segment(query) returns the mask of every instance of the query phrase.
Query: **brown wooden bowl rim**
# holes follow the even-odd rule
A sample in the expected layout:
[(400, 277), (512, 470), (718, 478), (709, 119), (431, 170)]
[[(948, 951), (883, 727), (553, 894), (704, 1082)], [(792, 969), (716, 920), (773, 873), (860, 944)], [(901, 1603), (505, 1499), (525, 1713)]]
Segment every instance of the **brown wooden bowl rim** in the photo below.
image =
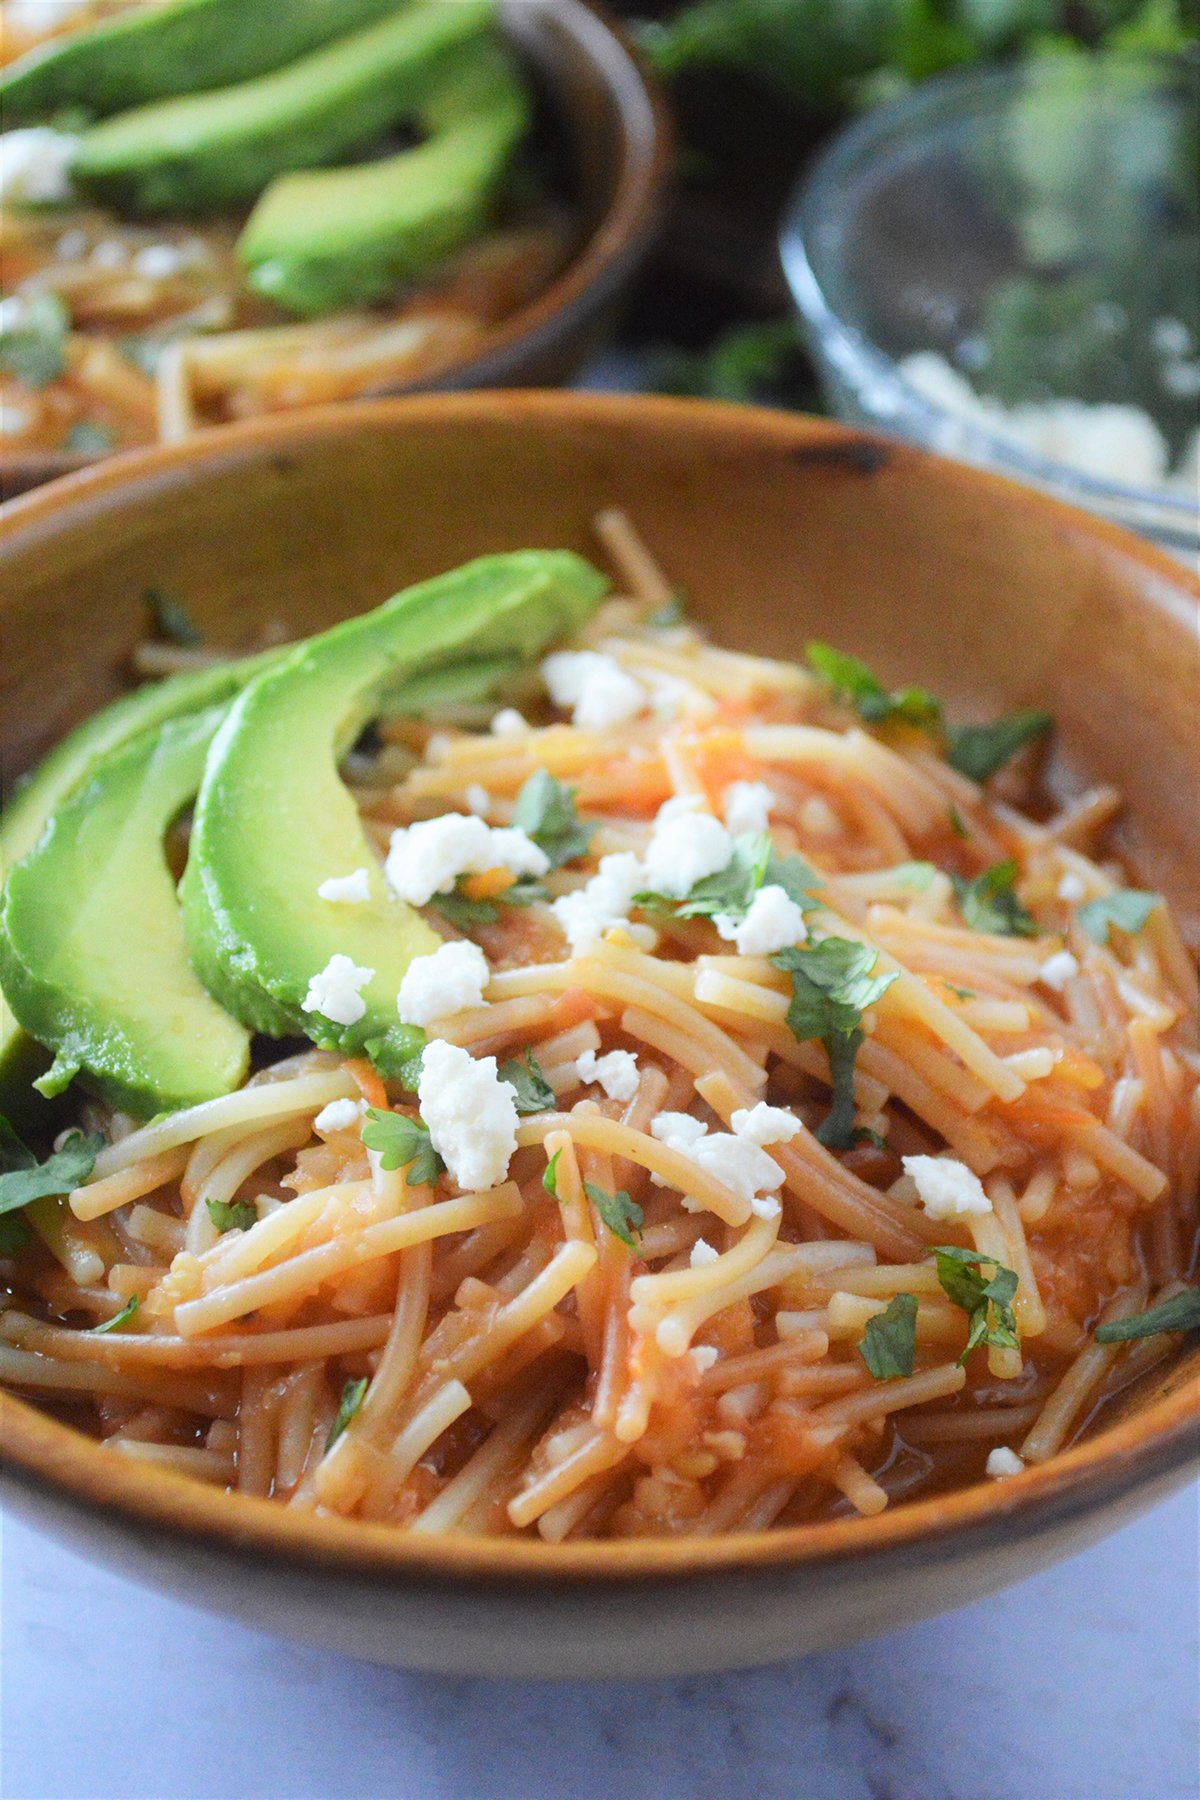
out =
[[(649, 247), (662, 219), (674, 156), (675, 130), (665, 91), (635, 49), (626, 30), (598, 0), (560, 0), (559, 17), (577, 41), (591, 35), (590, 57), (627, 129), (613, 194), (607, 209), (558, 275), (529, 301), (494, 326), (466, 354), (433, 373), (397, 387), (377, 390), (384, 396), (476, 387), (478, 376), (499, 359), (519, 355), (527, 346), (536, 352), (538, 339), (568, 319), (573, 309), (595, 296), (598, 306), (615, 293)], [(96, 465), (128, 452), (115, 451), (101, 457), (81, 457), (53, 451), (5, 452), (0, 448), (0, 496), (8, 485), (20, 491)], [(379, 395), (366, 395), (347, 403), (360, 404)]]
[[(291, 1512), (270, 1502), (219, 1491), (179, 1475), (138, 1466), (5, 1391), (0, 1391), (0, 1470), (33, 1501), (59, 1492), (114, 1518), (184, 1536), (258, 1564), (312, 1568), (404, 1585), (460, 1580), (501, 1584), (621, 1583), (834, 1564), (875, 1554), (886, 1560), (926, 1543), (943, 1558), (963, 1558), (995, 1538), (1040, 1534), (1179, 1473), (1200, 1458), (1200, 1369), (1134, 1415), (1016, 1477), (901, 1504), (873, 1518), (840, 1519), (751, 1534), (725, 1534), (708, 1539), (634, 1539), (548, 1545), (523, 1539), (415, 1536), (390, 1527)], [(633, 428), (651, 441), (700, 440), (727, 453), (761, 449), (870, 470), (890, 461), (939, 469), (938, 479), (984, 505), (997, 502), (1047, 516), (1071, 534), (1117, 551), (1153, 577), (1143, 603), (1172, 609), (1172, 590), (1200, 598), (1200, 579), (1157, 548), (1095, 517), (996, 474), (943, 460), (929, 452), (825, 420), (745, 406), (620, 394), (483, 390), (366, 402), (270, 416), (202, 432), (178, 444), (127, 451), (23, 495), (0, 510), (0, 554), (43, 536), (59, 516), (136, 494), (238, 456), (280, 455), (307, 441), (459, 423), (465, 427), (502, 420), (514, 428)]]

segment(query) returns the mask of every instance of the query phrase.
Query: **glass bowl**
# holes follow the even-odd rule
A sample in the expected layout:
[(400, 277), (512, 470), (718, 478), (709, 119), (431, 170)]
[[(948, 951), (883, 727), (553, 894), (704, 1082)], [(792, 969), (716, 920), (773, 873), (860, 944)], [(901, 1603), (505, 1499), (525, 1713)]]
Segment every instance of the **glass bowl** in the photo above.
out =
[(798, 188), (781, 228), (781, 254), (831, 408), (848, 421), (878, 425), (933, 449), (1025, 479), (1193, 557), (1200, 552), (1200, 222), (1198, 64), (1190, 58), (1098, 57), (1063, 52), (1022, 64), (940, 77), (856, 122), (838, 135)]

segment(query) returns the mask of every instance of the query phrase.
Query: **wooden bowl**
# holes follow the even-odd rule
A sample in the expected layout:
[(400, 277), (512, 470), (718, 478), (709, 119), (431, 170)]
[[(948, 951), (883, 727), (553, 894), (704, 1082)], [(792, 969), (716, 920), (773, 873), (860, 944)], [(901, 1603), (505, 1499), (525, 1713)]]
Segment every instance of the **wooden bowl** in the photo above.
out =
[[(435, 374), (387, 392), (554, 386), (569, 381), (601, 344), (662, 220), (673, 154), (673, 133), (664, 93), (638, 61), (623, 30), (590, 0), (499, 0), (504, 31), (532, 76), (549, 129), (570, 171), (564, 187), (581, 221), (577, 248), (560, 274), (529, 302), (492, 328), (467, 356)], [(0, 439), (0, 501), (96, 460), (54, 452), (4, 452)]]
[[(267, 619), (301, 633), (375, 603), (398, 587), (486, 550), (559, 544), (590, 551), (589, 519), (603, 505), (624, 505), (696, 612), (725, 644), (793, 656), (814, 633), (867, 657), (889, 680), (915, 680), (980, 711), (1043, 703), (1057, 714), (1056, 779), (1117, 780), (1130, 798), (1126, 844), (1143, 880), (1164, 887), (1195, 927), (1199, 911), (1196, 580), (1155, 549), (1036, 493), (905, 447), (797, 416), (643, 398), (495, 393), (417, 398), (274, 418), (114, 459), (15, 501), (0, 524), (3, 746), (10, 775), (122, 686), (130, 652), (146, 628), (145, 588), (156, 585), (179, 597), (216, 641), (236, 643)], [(1154, 1377), (1097, 1436), (1021, 1477), (898, 1506), (879, 1516), (705, 1540), (574, 1543), (411, 1537), (380, 1527), (296, 1514), (127, 1462), (8, 1394), (0, 1398), (5, 1489), (14, 1506), (87, 1553), (217, 1611), (384, 1662), (480, 1674), (627, 1677), (745, 1665), (848, 1642), (978, 1598), (1094, 1541), (1184, 1482), (1200, 1449), (1200, 1355), (1194, 1351)]]

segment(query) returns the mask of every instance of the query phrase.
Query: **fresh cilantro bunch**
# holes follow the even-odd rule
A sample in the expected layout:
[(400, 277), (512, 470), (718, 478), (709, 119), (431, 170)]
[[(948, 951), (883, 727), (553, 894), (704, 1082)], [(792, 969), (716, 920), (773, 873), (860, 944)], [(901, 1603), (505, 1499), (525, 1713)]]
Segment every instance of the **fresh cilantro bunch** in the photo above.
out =
[(790, 976), (793, 990), (786, 1021), (798, 1041), (821, 1041), (829, 1059), (832, 1094), (832, 1108), (815, 1135), (829, 1148), (846, 1149), (855, 1143), (853, 1077), (857, 1054), (863, 1040), (862, 1019), (865, 1010), (879, 1000), (897, 978), (896, 972), (874, 975), (879, 953), (873, 946), (837, 937), (828, 937), (808, 946), (784, 950), (771, 957), (772, 963)]

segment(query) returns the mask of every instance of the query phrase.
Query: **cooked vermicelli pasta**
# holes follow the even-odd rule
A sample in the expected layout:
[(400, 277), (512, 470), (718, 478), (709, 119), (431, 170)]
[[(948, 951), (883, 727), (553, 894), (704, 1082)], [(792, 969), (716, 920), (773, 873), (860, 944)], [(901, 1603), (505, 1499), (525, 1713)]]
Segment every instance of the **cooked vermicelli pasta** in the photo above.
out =
[(400, 1073), (325, 1049), (271, 1050), (247, 1086), (142, 1125), (89, 1100), (76, 1121), (104, 1141), (73, 1192), (30, 1209), (34, 1235), (1, 1262), (0, 1379), (99, 1434), (113, 1450), (251, 1496), (424, 1533), (535, 1534), (546, 1540), (757, 1530), (883, 1507), (1053, 1457), (1194, 1323), (1200, 1073), (1196, 974), (1165, 902), (1130, 885), (1101, 842), (1113, 808), (1105, 795), (1054, 816), (1036, 802), (1037, 715), (956, 733), (919, 689), (889, 696), (860, 664), (814, 645), (809, 670), (712, 647), (685, 619), (627, 520), (605, 514), (598, 534), (626, 589), (514, 691), (522, 709), (469, 702), (433, 718), (385, 717), (342, 769), (391, 884), (445, 941), (412, 961), (400, 989), (400, 1023), (426, 1033), (424, 1052)]

